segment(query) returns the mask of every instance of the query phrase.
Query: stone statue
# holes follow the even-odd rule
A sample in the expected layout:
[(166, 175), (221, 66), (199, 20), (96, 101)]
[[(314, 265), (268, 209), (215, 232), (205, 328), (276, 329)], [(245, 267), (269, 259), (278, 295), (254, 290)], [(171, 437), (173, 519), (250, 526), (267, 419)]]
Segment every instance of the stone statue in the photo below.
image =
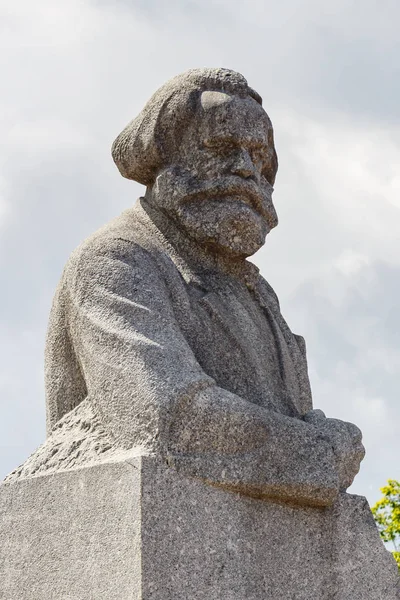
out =
[(111, 153), (122, 175), (146, 185), (145, 197), (85, 241), (70, 257), (56, 293), (50, 318), (46, 352), (46, 376), (48, 440), (0, 486), (0, 582), (7, 600), (44, 600), (48, 598), (174, 600), (178, 598), (205, 600), (282, 599), (397, 600), (399, 596), (397, 568), (381, 542), (365, 498), (344, 493), (356, 474), (364, 454), (358, 427), (329, 417), (312, 408), (304, 339), (292, 333), (282, 316), (275, 293), (247, 258), (259, 249), (278, 219), (271, 199), (277, 166), (272, 127), (259, 96), (240, 74), (224, 69), (195, 69), (173, 79), (157, 91), (140, 114), (116, 139)]
[[(139, 116), (126, 127), (113, 144), (112, 155), (122, 175), (146, 185), (145, 197), (85, 241), (70, 257), (56, 293), (50, 319), (46, 353), (47, 414), (49, 435), (60, 428), (72, 441), (63, 452), (34, 459), (34, 470), (42, 471), (67, 461), (89, 461), (97, 454), (132, 449), (161, 455), (169, 464), (206, 480), (259, 497), (270, 496), (313, 505), (330, 504), (340, 490), (348, 488), (357, 472), (364, 452), (357, 426), (324, 417), (323, 411), (313, 411), (303, 338), (292, 333), (282, 317), (276, 295), (247, 257), (255, 253), (278, 222), (272, 199), (277, 164), (272, 125), (259, 96), (239, 73), (224, 69), (193, 69), (171, 80), (154, 94)], [(95, 433), (93, 443), (89, 445), (85, 431), (70, 422), (82, 418)], [(79, 432), (79, 458), (75, 454), (77, 429)]]

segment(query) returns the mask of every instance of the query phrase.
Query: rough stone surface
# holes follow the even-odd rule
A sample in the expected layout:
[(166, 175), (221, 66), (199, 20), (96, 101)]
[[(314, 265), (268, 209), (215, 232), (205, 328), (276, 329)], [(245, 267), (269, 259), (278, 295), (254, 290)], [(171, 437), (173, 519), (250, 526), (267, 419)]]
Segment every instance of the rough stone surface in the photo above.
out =
[(276, 294), (247, 258), (259, 249), (278, 220), (271, 197), (277, 168), (272, 126), (259, 96), (240, 74), (224, 69), (196, 69), (177, 77), (158, 90), (139, 115), (116, 139), (111, 152), (122, 175), (147, 185), (145, 197), (85, 241), (70, 257), (56, 292), (50, 317), (46, 350), (46, 390), (48, 439), (0, 488), (0, 551), (3, 600), (169, 599), (246, 600), (270, 599), (394, 600), (396, 568), (381, 543), (365, 500), (343, 494), (355, 477), (364, 453), (359, 428), (313, 410), (304, 339), (292, 332), (282, 316)]
[(25, 462), (6, 477), (5, 482), (9, 483), (23, 479), (52, 474), (91, 465), (116, 462), (127, 459), (142, 453), (140, 448), (125, 450), (112, 443), (89, 402), (85, 400), (64, 416), (54, 427), (52, 434)]
[(138, 469), (126, 462), (91, 469), (78, 470), (38, 477), (0, 486), (0, 599), (5, 600), (128, 600), (141, 598), (140, 514), (140, 475)]
[[(292, 333), (282, 316), (275, 293), (247, 257), (260, 248), (277, 221), (272, 195), (277, 166), (272, 126), (259, 97), (240, 74), (224, 69), (193, 70), (168, 82), (150, 100), (140, 115), (122, 132), (113, 145), (113, 157), (122, 174), (147, 185), (146, 196), (83, 243), (68, 260), (52, 306), (46, 352), (46, 382), (49, 435), (61, 438), (53, 429), (65, 415), (76, 409), (80, 424), (88, 419), (79, 417), (81, 402), (87, 403), (111, 447), (110, 452), (135, 448), (160, 455), (172, 466), (210, 482), (257, 497), (271, 496), (312, 505), (327, 505), (352, 482), (364, 453), (359, 429), (353, 425), (327, 418), (319, 411), (313, 411), (303, 338)], [(32, 468), (54, 469), (60, 456), (60, 469), (65, 467), (66, 456), (82, 437), (82, 424), (76, 433), (71, 423), (63, 423), (65, 448), (54, 451), (53, 440), (16, 473), (30, 475)], [(79, 462), (102, 456), (83, 442), (79, 450)]]
[[(303, 455), (292, 457), (293, 433), (290, 419), (284, 429), (282, 422), (279, 432), (282, 446), (277, 449), (275, 444), (267, 445), (262, 450), (234, 455), (193, 455), (186, 453), (168, 454), (165, 462), (187, 476), (201, 477), (209, 483), (245, 493), (258, 498), (267, 497), (285, 499), (292, 502), (322, 506), (330, 504), (337, 495), (337, 483), (333, 462), (327, 464), (325, 455), (314, 447), (315, 437), (311, 436), (302, 440)], [(60, 420), (46, 441), (29, 459), (6, 478), (7, 483), (19, 480), (100, 463), (118, 461), (136, 455), (142, 451), (136, 446), (130, 449), (123, 449), (111, 442), (107, 433), (93, 411), (91, 404), (85, 400)]]
[(0, 527), (0, 538), (7, 541), (0, 546), (0, 575), (2, 600), (168, 600), (185, 599), (208, 600), (283, 600), (397, 600), (397, 569), (391, 556), (381, 542), (365, 499), (342, 493), (331, 509), (292, 506), (256, 499), (210, 486), (196, 479), (183, 476), (153, 457), (136, 457), (116, 463), (110, 463), (3, 484), (0, 488), (0, 512), (4, 515)]

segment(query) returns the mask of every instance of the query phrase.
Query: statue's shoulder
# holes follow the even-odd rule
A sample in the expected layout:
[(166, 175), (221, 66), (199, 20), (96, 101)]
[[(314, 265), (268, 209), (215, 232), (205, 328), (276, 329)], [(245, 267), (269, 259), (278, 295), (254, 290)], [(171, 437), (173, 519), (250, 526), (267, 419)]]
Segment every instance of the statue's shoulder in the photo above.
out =
[(78, 284), (83, 279), (104, 268), (105, 261), (113, 261), (116, 270), (124, 265), (128, 265), (144, 271), (157, 269), (157, 255), (160, 251), (152, 233), (141, 220), (134, 207), (125, 211), (85, 239), (71, 254), (64, 269), (62, 280), (69, 286)]

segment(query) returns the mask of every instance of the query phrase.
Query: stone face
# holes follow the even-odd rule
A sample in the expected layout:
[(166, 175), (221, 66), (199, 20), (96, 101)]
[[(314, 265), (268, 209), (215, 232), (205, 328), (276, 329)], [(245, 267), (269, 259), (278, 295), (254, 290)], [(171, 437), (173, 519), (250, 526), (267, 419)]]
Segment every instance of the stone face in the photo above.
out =
[(130, 457), (114, 464), (110, 463), (3, 484), (0, 488), (1, 539), (7, 541), (0, 546), (0, 580), (2, 584), (2, 600), (92, 600), (173, 600), (180, 598), (203, 600), (281, 600), (286, 597), (295, 600), (396, 600), (397, 567), (381, 542), (365, 499), (343, 493), (330, 509), (301, 507), (261, 500), (209, 486), (196, 479), (183, 476), (154, 457)]

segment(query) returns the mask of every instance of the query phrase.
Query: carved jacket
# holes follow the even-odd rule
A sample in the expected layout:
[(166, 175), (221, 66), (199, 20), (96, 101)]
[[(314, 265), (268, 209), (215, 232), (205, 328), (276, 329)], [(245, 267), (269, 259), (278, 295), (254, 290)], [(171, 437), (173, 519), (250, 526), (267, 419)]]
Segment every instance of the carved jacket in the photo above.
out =
[(212, 397), (217, 394), (228, 402), (235, 397), (272, 411), (293, 417), (300, 417), (313, 407), (307, 371), (304, 340), (291, 332), (281, 314), (277, 298), (269, 284), (260, 276), (257, 268), (246, 261), (242, 276), (213, 270), (189, 260), (166, 239), (149, 215), (143, 198), (136, 204), (86, 240), (70, 257), (56, 292), (50, 317), (46, 349), (46, 386), (48, 431), (66, 414), (87, 398), (112, 435), (126, 446), (139, 445), (155, 447), (162, 433), (163, 425), (182, 404), (188, 405), (205, 390)]

